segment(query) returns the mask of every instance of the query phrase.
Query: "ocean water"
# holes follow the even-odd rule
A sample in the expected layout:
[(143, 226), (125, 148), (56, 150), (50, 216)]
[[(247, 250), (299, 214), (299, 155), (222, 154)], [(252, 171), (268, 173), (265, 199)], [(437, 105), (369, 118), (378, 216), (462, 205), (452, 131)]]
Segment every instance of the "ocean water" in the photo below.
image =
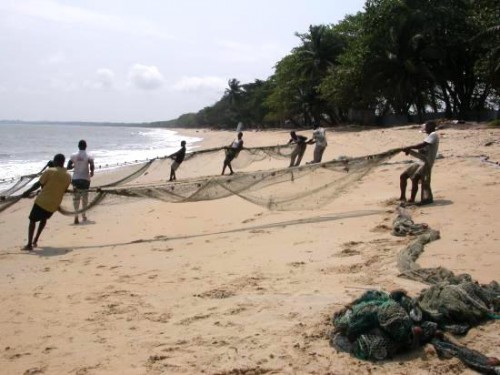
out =
[(167, 129), (139, 127), (55, 124), (16, 124), (0, 123), (0, 185), (8, 184), (10, 180), (19, 178), (20, 176), (39, 172), (54, 155), (58, 153), (65, 154), (67, 161), (71, 154), (78, 151), (78, 141), (84, 138), (87, 142), (87, 151), (94, 156), (96, 168), (117, 165), (127, 162), (141, 161), (171, 154), (179, 149), (181, 140), (187, 141), (187, 151), (195, 149), (202, 138), (185, 136), (181, 133)]

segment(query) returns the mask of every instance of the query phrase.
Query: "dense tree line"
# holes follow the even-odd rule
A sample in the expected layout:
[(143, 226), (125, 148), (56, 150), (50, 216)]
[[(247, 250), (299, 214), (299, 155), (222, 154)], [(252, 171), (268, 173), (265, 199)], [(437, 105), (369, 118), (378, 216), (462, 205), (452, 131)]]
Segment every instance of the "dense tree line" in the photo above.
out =
[(307, 127), (316, 122), (322, 122), (331, 125), (353, 121), (354, 114), (366, 113), (380, 115), (390, 114), (421, 117), (428, 113), (444, 112), (447, 118), (466, 118), (473, 113), (489, 109), (498, 109), (500, 102), (500, 6), (499, 0), (367, 0), (363, 11), (346, 17), (339, 24), (310, 26), (307, 33), (296, 34), (301, 42), (289, 54), (276, 63), (274, 74), (266, 80), (243, 84), (236, 79), (229, 80), (228, 87), (220, 100), (196, 113), (183, 115), (178, 119), (160, 124), (165, 125), (193, 127), (216, 126), (233, 129), (239, 121), (247, 127), (274, 127), (288, 124)]

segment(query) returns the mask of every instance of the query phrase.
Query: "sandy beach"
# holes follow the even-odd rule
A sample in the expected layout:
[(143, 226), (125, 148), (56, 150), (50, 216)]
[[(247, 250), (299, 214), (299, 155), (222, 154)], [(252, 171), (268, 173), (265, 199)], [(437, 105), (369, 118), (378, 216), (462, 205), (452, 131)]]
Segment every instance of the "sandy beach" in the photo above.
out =
[[(178, 204), (149, 200), (121, 200), (119, 204), (98, 206), (88, 214), (90, 223), (74, 226), (72, 218), (56, 213), (48, 224), (34, 253), (20, 251), (27, 238), (28, 215), (33, 201), (26, 198), (0, 215), (0, 332), (0, 374), (256, 374), (473, 374), (457, 359), (440, 360), (428, 346), (380, 363), (363, 362), (343, 353), (337, 353), (328, 343), (331, 315), (370, 287), (389, 291), (401, 287), (414, 296), (427, 285), (399, 277), (395, 257), (413, 238), (390, 235), (399, 195), (399, 176), (411, 158), (401, 153), (366, 176), (348, 192), (318, 210), (270, 211), (235, 196), (218, 200)], [(500, 198), (500, 166), (482, 160), (481, 154), (496, 162), (500, 161), (500, 129), (478, 124), (448, 124), (440, 130), (440, 156), (433, 169), (434, 204), (409, 208), (414, 221), (441, 231), (441, 239), (428, 245), (418, 262), (425, 267), (443, 266), (457, 273), (468, 273), (481, 284), (500, 279)], [(323, 160), (372, 154), (421, 142), (424, 138), (416, 126), (360, 130), (353, 127), (327, 129), (328, 145)], [(456, 341), (490, 356), (500, 357), (500, 326), (497, 320), (475, 328)], [(244, 132), (245, 147), (283, 144), (289, 140), (288, 131)], [(205, 130), (179, 130), (205, 139), (200, 146), (206, 148), (229, 144), (235, 133)], [(220, 174), (223, 160), (216, 160), (212, 166), (200, 166), (200, 174)], [(287, 167), (288, 161), (272, 160), (248, 168)], [(311, 160), (313, 147), (309, 146), (303, 162)], [(181, 165), (177, 178), (183, 178)], [(311, 131), (299, 132), (310, 137)]]

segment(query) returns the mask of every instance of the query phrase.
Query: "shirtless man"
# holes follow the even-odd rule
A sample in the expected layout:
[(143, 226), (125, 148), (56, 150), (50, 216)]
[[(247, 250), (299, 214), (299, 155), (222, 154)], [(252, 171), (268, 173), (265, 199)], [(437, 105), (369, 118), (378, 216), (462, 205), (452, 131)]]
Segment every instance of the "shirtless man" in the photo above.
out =
[(295, 131), (291, 131), (290, 134), (291, 138), (288, 143), (294, 143), (297, 145), (292, 152), (291, 157), (290, 163), (289, 167), (299, 166), (305, 152), (307, 145), (307, 137), (300, 135), (296, 135)]
[(181, 147), (178, 151), (168, 157), (174, 160), (171, 166), (171, 170), (170, 177), (169, 181), (173, 181), (176, 180), (176, 171), (185, 158), (186, 150), (186, 141), (182, 140), (184, 141), (181, 141)]

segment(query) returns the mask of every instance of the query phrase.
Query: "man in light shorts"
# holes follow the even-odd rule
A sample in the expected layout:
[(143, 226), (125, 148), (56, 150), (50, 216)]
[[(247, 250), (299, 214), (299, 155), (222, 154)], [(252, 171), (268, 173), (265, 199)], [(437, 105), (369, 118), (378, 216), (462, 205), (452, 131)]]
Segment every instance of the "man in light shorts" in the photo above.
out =
[(315, 144), (315, 147), (313, 156), (313, 160), (307, 164), (321, 163), (323, 154), (327, 146), (326, 133), (324, 128), (317, 123), (314, 127), (313, 135), (312, 139), (307, 143), (311, 144)]
[[(403, 149), (406, 154), (410, 154), (420, 160), (411, 164), (400, 176), (400, 187), (401, 193), (400, 200), (406, 203), (406, 194), (407, 180), (411, 179), (412, 182), (411, 195), (408, 203), (414, 203), (418, 190), (418, 184), (422, 182), (422, 195), (421, 204), (428, 204), (433, 202), (432, 190), (430, 185), (432, 168), (437, 155), (439, 144), (439, 137), (436, 131), (436, 123), (432, 121), (428, 121), (423, 126), (423, 130), (427, 135), (423, 142)], [(417, 149), (418, 152), (412, 151)]]
[[(80, 201), (82, 204), (82, 209), (85, 210), (88, 205), (88, 190), (90, 186), (90, 181), (94, 174), (94, 169), (95, 169), (93, 157), (86, 151), (87, 145), (86, 140), (80, 140), (78, 144), (79, 151), (71, 155), (67, 165), (68, 170), (74, 169), (72, 181), (74, 192), (73, 204), (76, 212), (80, 209)], [(74, 219), (74, 224), (79, 224), (79, 218), (77, 213)], [(82, 218), (83, 222), (87, 221), (87, 217), (85, 211), (82, 214)]]

